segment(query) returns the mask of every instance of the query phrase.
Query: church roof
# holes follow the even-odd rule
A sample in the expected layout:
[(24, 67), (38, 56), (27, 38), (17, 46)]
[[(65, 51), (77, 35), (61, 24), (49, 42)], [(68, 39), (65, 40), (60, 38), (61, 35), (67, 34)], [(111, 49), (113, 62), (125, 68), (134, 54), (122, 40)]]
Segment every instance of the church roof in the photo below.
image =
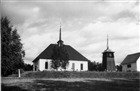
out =
[(138, 53), (136, 53), (128, 55), (127, 56), (123, 61), (121, 64), (121, 65), (133, 63), (137, 63), (136, 62), (140, 56), (140, 52)]
[[(69, 60), (83, 61), (88, 61), (88, 59), (81, 54), (69, 45), (64, 45), (63, 47), (65, 48), (68, 54), (69, 58)], [(51, 59), (51, 56), (53, 52), (53, 48), (58, 45), (56, 44), (51, 44), (41, 53), (39, 53), (41, 54), (37, 56), (33, 61), (34, 62), (39, 59)]]
[(60, 46), (58, 47), (63, 46), (66, 51), (67, 51), (69, 58), (69, 60), (82, 61), (88, 61), (88, 59), (86, 58), (81, 54), (69, 45), (64, 45), (62, 40), (61, 39), (61, 24), (60, 26), (59, 39), (58, 43), (57, 41), (58, 44), (51, 44), (41, 53), (39, 53), (41, 54), (37, 56), (33, 61), (34, 62), (39, 59), (51, 59), (52, 58), (53, 48), (57, 46)]

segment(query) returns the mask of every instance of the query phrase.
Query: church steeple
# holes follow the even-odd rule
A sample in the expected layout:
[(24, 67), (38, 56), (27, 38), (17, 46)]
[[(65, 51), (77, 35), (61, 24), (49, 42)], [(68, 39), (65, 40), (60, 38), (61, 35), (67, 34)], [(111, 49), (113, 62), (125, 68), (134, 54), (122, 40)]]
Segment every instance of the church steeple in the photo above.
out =
[(62, 46), (63, 45), (63, 41), (61, 39), (61, 24), (60, 22), (60, 26), (59, 37), (59, 41), (57, 42), (58, 44), (58, 46)]

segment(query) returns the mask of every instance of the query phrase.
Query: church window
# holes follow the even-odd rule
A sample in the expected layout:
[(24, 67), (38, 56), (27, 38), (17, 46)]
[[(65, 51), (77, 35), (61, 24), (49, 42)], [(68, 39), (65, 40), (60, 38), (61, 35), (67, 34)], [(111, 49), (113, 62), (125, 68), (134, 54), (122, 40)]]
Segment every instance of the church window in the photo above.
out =
[(128, 63), (127, 68), (131, 68), (131, 64), (129, 64)]
[(72, 63), (72, 69), (75, 70), (75, 65), (76, 64)]
[(37, 66), (35, 64), (35, 71), (37, 71)]
[(83, 64), (81, 64), (81, 70), (83, 70)]
[(48, 62), (45, 62), (45, 69), (48, 69)]

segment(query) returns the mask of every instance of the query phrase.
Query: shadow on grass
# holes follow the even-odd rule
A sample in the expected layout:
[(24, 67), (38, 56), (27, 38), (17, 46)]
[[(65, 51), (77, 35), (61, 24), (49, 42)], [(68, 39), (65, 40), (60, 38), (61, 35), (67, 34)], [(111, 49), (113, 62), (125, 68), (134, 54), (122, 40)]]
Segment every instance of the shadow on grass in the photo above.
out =
[(60, 81), (44, 80), (36, 80), (35, 83), (37, 84), (34, 84), (34, 87), (37, 87), (39, 89), (45, 89), (42, 91), (139, 91), (139, 80), (127, 81), (126, 79), (125, 81), (123, 80), (105, 81), (101, 81), (89, 80), (86, 82), (72, 82)]
[(22, 89), (25, 87), (21, 88), (19, 86), (20, 84), (13, 86), (9, 86), (8, 84), (8, 86), (4, 84), (2, 84), (2, 91), (139, 91), (140, 83), (139, 85), (140, 79), (125, 80), (121, 80), (115, 79), (111, 81), (107, 81), (93, 80), (86, 80), (85, 82), (81, 81), (70, 82), (57, 80), (58, 81), (54, 80), (44, 80), (36, 79), (32, 82), (27, 84), (27, 82), (23, 83), (23, 86), (27, 85), (27, 89)]
[(30, 90), (23, 89), (17, 86), (7, 86), (3, 84), (1, 86), (1, 91), (28, 91)]
[(44, 91), (93, 91), (93, 89), (91, 85), (88, 85), (88, 83), (82, 82), (71, 82), (59, 81), (45, 80), (36, 80), (35, 82), (37, 83), (33, 86), (36, 87), (39, 89), (45, 88), (44, 89)]

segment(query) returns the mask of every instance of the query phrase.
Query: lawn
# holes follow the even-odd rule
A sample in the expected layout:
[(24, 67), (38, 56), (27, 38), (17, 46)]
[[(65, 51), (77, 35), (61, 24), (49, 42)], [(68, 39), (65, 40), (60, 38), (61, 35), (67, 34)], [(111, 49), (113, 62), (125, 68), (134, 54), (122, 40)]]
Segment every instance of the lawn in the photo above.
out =
[(140, 79), (122, 78), (26, 78), (24, 77), (20, 78), (12, 77), (8, 77), (6, 78), (2, 78), (2, 91), (140, 91), (140, 87), (139, 85)]
[(22, 77), (29, 78), (131, 78), (129, 79), (133, 78), (133, 79), (135, 78), (136, 79), (140, 77), (140, 72), (104, 72), (84, 71), (79, 72), (73, 71), (74, 72), (62, 71), (63, 72), (59, 71), (36, 71), (38, 72), (28, 71), (30, 72), (25, 72), (21, 74)]

